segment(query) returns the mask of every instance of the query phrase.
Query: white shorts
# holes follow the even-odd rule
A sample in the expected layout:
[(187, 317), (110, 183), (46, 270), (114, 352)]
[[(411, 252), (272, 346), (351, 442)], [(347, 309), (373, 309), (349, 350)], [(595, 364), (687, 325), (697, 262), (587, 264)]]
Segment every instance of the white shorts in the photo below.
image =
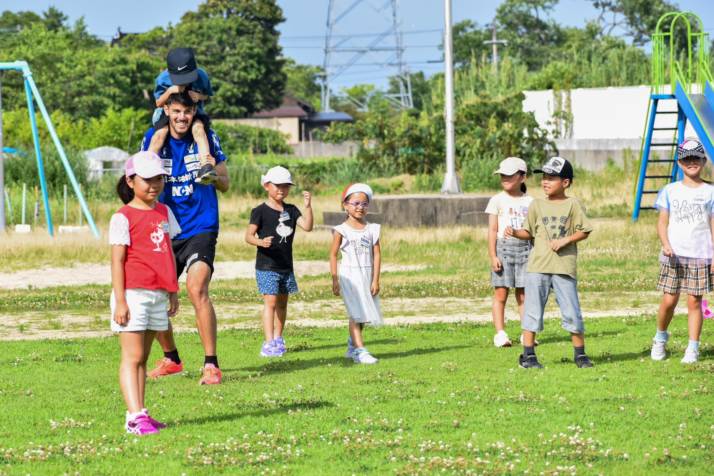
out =
[(115, 297), (113, 291), (110, 299), (111, 317), (111, 328), (112, 332), (139, 332), (148, 330), (159, 331), (164, 331), (168, 329), (168, 293), (162, 290), (132, 289), (128, 289), (124, 291), (129, 309), (129, 320), (126, 325), (120, 326), (114, 319), (114, 313), (116, 305)]

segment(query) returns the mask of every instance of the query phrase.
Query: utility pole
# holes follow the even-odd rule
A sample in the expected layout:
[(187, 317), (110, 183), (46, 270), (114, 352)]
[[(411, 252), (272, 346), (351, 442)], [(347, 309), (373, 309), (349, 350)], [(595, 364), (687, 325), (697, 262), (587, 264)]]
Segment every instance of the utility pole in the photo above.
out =
[(495, 21), (491, 24), (492, 30), (492, 37), (490, 41), (484, 41), (484, 44), (491, 45), (492, 47), (492, 68), (494, 73), (498, 73), (498, 63), (499, 59), (498, 52), (498, 44), (507, 45), (507, 41), (503, 40), (498, 40), (497, 35), (497, 25)]
[(444, 44), (445, 60), (445, 102), (446, 156), (446, 170), (444, 180), (441, 189), (441, 193), (452, 194), (457, 194), (461, 193), (457, 175), (455, 169), (455, 145), (454, 122), (454, 98), (453, 75), (453, 50), (452, 27), (452, 4), (451, 0), (444, 0), (445, 22)]
[(0, 70), (0, 233), (4, 233), (6, 229), (5, 202), (4, 166), (3, 139), (3, 129), (2, 106), (2, 73)]

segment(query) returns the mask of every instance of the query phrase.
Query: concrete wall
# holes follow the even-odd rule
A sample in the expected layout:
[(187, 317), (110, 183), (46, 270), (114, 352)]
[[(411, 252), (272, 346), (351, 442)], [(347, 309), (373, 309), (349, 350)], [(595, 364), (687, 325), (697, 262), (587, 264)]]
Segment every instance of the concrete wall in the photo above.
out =
[(346, 158), (353, 157), (358, 153), (359, 146), (356, 142), (348, 141), (338, 144), (327, 143), (318, 141), (309, 141), (296, 144), (291, 144), (295, 156), (300, 157), (344, 157)]
[[(628, 87), (586, 88), (554, 92), (553, 90), (537, 91), (525, 91), (523, 110), (533, 112), (540, 126), (547, 128), (553, 135), (561, 154), (586, 169), (595, 170), (603, 167), (608, 158), (620, 163), (628, 151), (634, 159), (638, 156), (647, 115), (650, 92), (650, 86), (632, 86)], [(667, 127), (676, 125), (676, 115), (658, 116), (657, 127)], [(661, 142), (672, 142), (673, 136), (672, 132), (658, 132), (654, 139)], [(553, 116), (558, 110), (571, 113), (571, 121), (559, 120)], [(671, 110), (676, 110), (676, 101), (667, 101), (660, 108), (666, 107)], [(693, 129), (689, 125), (685, 134), (695, 136)]]
[[(434, 194), (430, 195), (383, 195), (374, 198), (369, 210), (368, 220), (394, 227), (435, 227), (461, 225), (466, 226), (480, 226), (488, 224), (488, 218), (484, 211), (490, 196), (473, 195), (469, 194), (459, 195), (447, 195)], [(344, 212), (323, 212), (324, 224), (333, 226), (343, 222), (345, 218)]]

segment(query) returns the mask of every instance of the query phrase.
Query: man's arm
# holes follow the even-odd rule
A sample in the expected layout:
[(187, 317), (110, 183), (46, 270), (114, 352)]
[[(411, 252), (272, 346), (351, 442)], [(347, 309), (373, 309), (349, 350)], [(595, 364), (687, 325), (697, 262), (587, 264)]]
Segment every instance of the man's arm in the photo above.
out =
[(230, 182), (227, 167), (224, 161), (219, 163), (215, 165), (216, 178), (214, 184), (217, 190), (224, 193), (230, 188)]

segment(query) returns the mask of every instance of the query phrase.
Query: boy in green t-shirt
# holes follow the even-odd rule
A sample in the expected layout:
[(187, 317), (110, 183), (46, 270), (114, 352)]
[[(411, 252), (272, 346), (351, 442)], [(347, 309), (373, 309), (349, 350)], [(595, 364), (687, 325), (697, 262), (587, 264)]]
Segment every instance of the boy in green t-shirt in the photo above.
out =
[(565, 192), (573, 180), (573, 167), (567, 160), (560, 157), (551, 157), (536, 173), (543, 173), (542, 184), (547, 199), (534, 199), (528, 210), (527, 219), (522, 230), (505, 229), (505, 235), (525, 240), (534, 239), (534, 246), (529, 258), (525, 283), (525, 314), (522, 321), (524, 351), (519, 357), (519, 365), (524, 368), (542, 368), (535, 354), (534, 345), (536, 333), (543, 330), (544, 311), (552, 286), (562, 315), (562, 327), (570, 332), (574, 350), (574, 361), (579, 368), (593, 367), (584, 350), (584, 326), (577, 291), (577, 247), (576, 243), (587, 238), (592, 229), (581, 205), (576, 199), (566, 196)]

